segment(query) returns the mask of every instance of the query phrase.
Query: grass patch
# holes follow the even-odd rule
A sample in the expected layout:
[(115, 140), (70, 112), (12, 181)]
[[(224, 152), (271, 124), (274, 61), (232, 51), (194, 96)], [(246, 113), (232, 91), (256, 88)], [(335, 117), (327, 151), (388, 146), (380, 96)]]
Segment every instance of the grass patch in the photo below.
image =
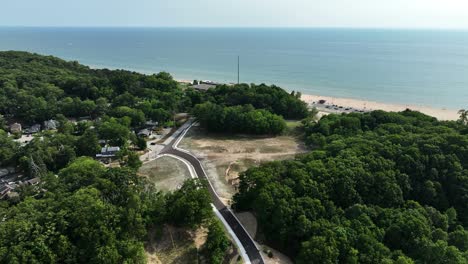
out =
[(139, 174), (147, 178), (148, 182), (154, 185), (158, 190), (165, 191), (170, 191), (178, 189), (183, 183), (186, 179), (190, 179), (190, 173), (186, 165), (181, 161), (171, 157), (163, 157), (158, 159), (144, 164), (139, 170)]

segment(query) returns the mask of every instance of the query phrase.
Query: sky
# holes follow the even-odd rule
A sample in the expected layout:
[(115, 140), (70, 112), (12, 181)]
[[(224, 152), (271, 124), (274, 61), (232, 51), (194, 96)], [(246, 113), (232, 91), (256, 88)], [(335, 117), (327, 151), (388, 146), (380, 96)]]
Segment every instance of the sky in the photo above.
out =
[(307, 0), (3, 0), (0, 6), (0, 26), (46, 26), (111, 27), (341, 27), (364, 28), (445, 28), (468, 29), (468, 0)]

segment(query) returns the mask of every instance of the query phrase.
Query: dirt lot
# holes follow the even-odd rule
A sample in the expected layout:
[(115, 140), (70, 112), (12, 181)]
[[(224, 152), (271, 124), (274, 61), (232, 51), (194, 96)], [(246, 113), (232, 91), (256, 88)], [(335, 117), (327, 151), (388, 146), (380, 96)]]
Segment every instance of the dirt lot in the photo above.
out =
[(171, 157), (162, 157), (158, 159), (147, 163), (146, 163), (140, 168), (139, 173), (141, 175), (148, 178), (149, 182), (153, 183), (157, 189), (164, 191), (169, 191), (178, 189), (183, 183), (186, 179), (190, 179), (190, 174), (188, 169), (186, 165), (181, 161)]
[[(208, 133), (199, 127), (193, 127), (181, 142), (179, 147), (190, 151), (200, 159), (214, 187), (221, 198), (228, 202), (236, 191), (239, 173), (253, 166), (257, 166), (263, 162), (293, 158), (295, 154), (305, 152), (307, 149), (298, 137), (292, 133), (284, 136), (272, 137), (263, 137), (242, 135), (228, 136)], [(291, 122), (287, 125), (292, 129), (296, 126), (296, 122)]]

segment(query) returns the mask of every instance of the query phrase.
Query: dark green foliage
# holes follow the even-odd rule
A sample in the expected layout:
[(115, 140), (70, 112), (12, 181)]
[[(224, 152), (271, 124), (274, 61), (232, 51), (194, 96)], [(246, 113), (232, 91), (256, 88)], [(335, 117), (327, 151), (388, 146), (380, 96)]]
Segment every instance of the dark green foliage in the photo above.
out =
[(299, 263), (409, 263), (413, 260), (417, 263), (466, 263), (468, 215), (468, 135), (463, 133), (463, 126), (455, 122), (440, 122), (435, 119), (416, 112), (388, 113), (376, 111), (364, 114), (330, 115), (322, 118), (318, 123), (304, 122), (307, 140), (316, 150), (297, 157), (294, 161), (272, 162), (249, 170), (242, 174), (238, 193), (235, 197), (235, 207), (239, 210), (253, 210), (257, 216), (260, 229), (272, 245), (286, 252)]
[(78, 156), (93, 156), (98, 153), (99, 153), (100, 149), (100, 146), (98, 140), (98, 136), (95, 130), (93, 129), (88, 129), (77, 139), (76, 144), (76, 151)]
[[(199, 182), (187, 181), (181, 189), (171, 194), (165, 195), (152, 189), (145, 191), (147, 187), (131, 168), (106, 168), (92, 159), (83, 157), (76, 160), (60, 172), (58, 178), (48, 174), (42, 177), (41, 187), (48, 190), (42, 197), (26, 197), (16, 205), (0, 204), (0, 247), (0, 263), (146, 263), (143, 245), (147, 227), (161, 225), (170, 220), (185, 226), (196, 227), (208, 219), (212, 218), (210, 202), (208, 193)], [(215, 231), (212, 242), (213, 247), (223, 248), (224, 244), (218, 239), (220, 234)], [(186, 214), (181, 212), (191, 212)]]
[(140, 161), (140, 157), (137, 153), (133, 152), (130, 152), (127, 158), (127, 166), (136, 170), (137, 170), (141, 167), (142, 163), (141, 159)]
[(208, 263), (219, 264), (223, 263), (226, 253), (229, 248), (231, 244), (224, 230), (222, 225), (218, 219), (214, 218), (208, 227), (208, 232), (207, 239), (202, 252), (207, 259)]
[[(138, 203), (139, 199), (136, 190), (141, 187), (135, 174), (119, 169), (107, 170), (95, 161), (87, 159), (78, 159), (66, 169), (61, 171), (59, 178), (52, 176), (43, 176), (43, 187), (49, 190), (45, 197), (41, 199), (27, 198), (19, 204), (1, 212), (1, 217), (6, 220), (0, 223), (0, 263), (87, 263), (120, 262), (145, 263), (143, 247), (141, 240), (145, 232), (145, 225), (141, 218), (142, 210)], [(116, 173), (121, 175), (118, 180)]]
[[(146, 263), (143, 245), (147, 228), (162, 225), (169, 222), (192, 227), (198, 226), (211, 217), (210, 197), (203, 185), (191, 181), (184, 184), (180, 190), (166, 195), (145, 184), (136, 174), (136, 169), (142, 165), (137, 153), (129, 151), (129, 141), (143, 148), (146, 142), (139, 140), (131, 131), (137, 129), (149, 119), (162, 123), (171, 119), (173, 113), (183, 110), (188, 99), (169, 74), (163, 73), (148, 75), (125, 71), (94, 70), (74, 62), (68, 62), (52, 57), (20, 52), (0, 52), (0, 167), (17, 165), (26, 177), (40, 177), (41, 183), (36, 186), (26, 185), (15, 190), (21, 195), (12, 201), (0, 201), (0, 263)], [(54, 118), (60, 123), (56, 131), (44, 131), (29, 139), (29, 143), (21, 147), (4, 131), (6, 122), (19, 122), (26, 125), (40, 122)], [(121, 146), (121, 168), (106, 168), (92, 158), (79, 156), (93, 156), (100, 151), (99, 139), (105, 139), (109, 144)], [(79, 118), (95, 120), (74, 122), (71, 118)]]
[(206, 127), (209, 131), (218, 132), (238, 133), (259, 134), (267, 134), (276, 135), (282, 133), (286, 127), (286, 124), (282, 117), (261, 109), (257, 110), (250, 105), (228, 107), (224, 107), (209, 102), (207, 103), (199, 104), (195, 106), (193, 113), (202, 126)]
[(8, 137), (8, 133), (1, 129), (0, 130), (0, 167), (13, 164), (17, 156), (19, 148), (19, 145), (15, 143), (11, 137)]
[(137, 140), (137, 144), (136, 144), (139, 149), (142, 150), (146, 150), (147, 146), (147, 142), (146, 142), (145, 138), (141, 137), (138, 137)]
[(197, 180), (187, 180), (182, 187), (182, 188), (168, 195), (167, 204), (168, 202), (168, 221), (178, 226), (190, 227), (191, 228), (200, 226), (204, 220), (208, 218), (212, 215), (211, 200), (208, 190), (205, 187), (203, 183)]
[[(95, 117), (110, 114), (117, 117), (130, 116), (132, 125), (138, 125), (144, 122), (145, 118), (157, 117), (155, 121), (166, 118), (160, 111), (169, 110), (176, 111), (185, 108), (180, 103), (184, 95), (170, 75), (166, 73), (147, 75), (121, 70), (95, 70), (74, 62), (67, 62), (51, 56), (44, 56), (23, 52), (7, 51), (9, 52), (0, 52), (0, 114), (13, 116), (27, 123), (40, 122), (53, 118), (58, 114), (63, 114), (68, 117), (75, 117), (90, 116)], [(143, 109), (138, 109), (143, 105), (148, 106)]]
[[(301, 119), (307, 117), (308, 113), (307, 104), (300, 99), (301, 95), (300, 93), (295, 93), (289, 94), (284, 90), (274, 85), (270, 86), (263, 84), (257, 85), (253, 84), (249, 85), (245, 84), (240, 84), (238, 85), (221, 85), (207, 91), (205, 96), (208, 101), (225, 106), (250, 105), (257, 109), (265, 109), (272, 113), (282, 116), (287, 119)], [(192, 102), (199, 100), (192, 98)]]

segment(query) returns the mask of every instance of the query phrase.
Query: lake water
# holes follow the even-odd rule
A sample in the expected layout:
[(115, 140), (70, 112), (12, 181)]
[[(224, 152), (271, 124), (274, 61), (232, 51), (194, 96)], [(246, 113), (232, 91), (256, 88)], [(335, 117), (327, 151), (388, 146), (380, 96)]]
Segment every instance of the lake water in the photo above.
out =
[(222, 82), (237, 82), (237, 56), (240, 56), (240, 82), (276, 84), (288, 90), (297, 90), (304, 93), (371, 100), (390, 103), (411, 104), (459, 109), (468, 107), (468, 31), (417, 30), (337, 29), (211, 29), (195, 28), (191, 29), (175, 28), (0, 28), (0, 50), (21, 50), (53, 55), (69, 60), (75, 60), (94, 67), (121, 68), (150, 73), (168, 70), (176, 79), (205, 79)]

